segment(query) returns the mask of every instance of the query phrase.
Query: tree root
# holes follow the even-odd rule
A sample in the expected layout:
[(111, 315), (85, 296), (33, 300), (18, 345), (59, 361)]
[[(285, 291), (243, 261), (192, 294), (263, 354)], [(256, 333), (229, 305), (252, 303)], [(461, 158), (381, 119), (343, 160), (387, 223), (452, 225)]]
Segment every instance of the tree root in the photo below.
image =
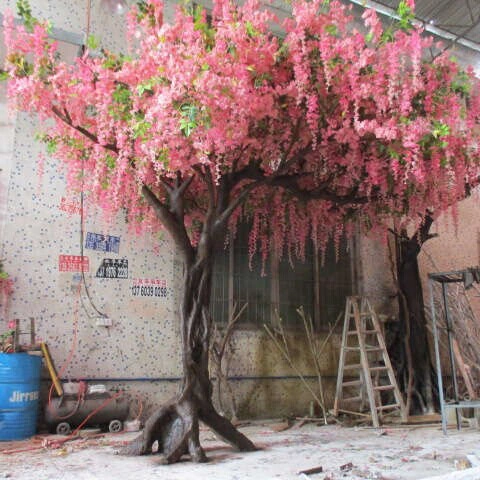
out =
[(146, 422), (144, 431), (118, 452), (122, 455), (136, 456), (152, 454), (152, 445), (158, 441), (158, 453), (162, 455), (161, 463), (168, 464), (179, 462), (183, 455), (188, 454), (193, 462), (206, 462), (207, 458), (199, 440), (199, 419), (207, 425), (220, 437), (239, 451), (253, 451), (257, 450), (254, 444), (233, 426), (230, 421), (216, 412), (211, 402), (191, 398), (187, 400), (171, 401), (154, 412)]

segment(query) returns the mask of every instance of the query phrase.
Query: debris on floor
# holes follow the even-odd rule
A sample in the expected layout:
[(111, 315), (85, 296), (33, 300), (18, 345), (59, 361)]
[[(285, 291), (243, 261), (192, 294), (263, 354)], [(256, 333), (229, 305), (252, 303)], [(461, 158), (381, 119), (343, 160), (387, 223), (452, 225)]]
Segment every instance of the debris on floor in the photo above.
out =
[(302, 475), (306, 476), (315, 474), (323, 472), (323, 467), (321, 466), (317, 467), (315, 467), (300, 471), (298, 475)]
[(171, 480), (191, 480), (201, 478), (212, 480), (285, 480), (289, 479), (330, 480), (480, 480), (479, 430), (470, 428), (459, 431), (452, 429), (444, 436), (439, 425), (431, 426), (388, 426), (380, 430), (369, 427), (346, 428), (339, 425), (320, 426), (314, 423), (307, 423), (300, 427), (279, 431), (279, 426), (286, 426), (282, 421), (248, 423), (239, 427), (261, 450), (253, 453), (237, 453), (206, 429), (201, 430), (202, 443), (210, 460), (207, 464), (193, 464), (188, 461), (168, 466), (159, 465), (158, 456), (124, 457), (115, 454), (119, 448), (138, 434), (133, 431), (114, 434), (85, 430), (81, 436), (65, 443), (54, 441), (60, 437), (53, 435), (40, 435), (26, 441), (0, 443), (0, 477), (17, 480), (108, 480), (133, 477), (137, 480), (151, 480), (157, 478), (167, 478)]

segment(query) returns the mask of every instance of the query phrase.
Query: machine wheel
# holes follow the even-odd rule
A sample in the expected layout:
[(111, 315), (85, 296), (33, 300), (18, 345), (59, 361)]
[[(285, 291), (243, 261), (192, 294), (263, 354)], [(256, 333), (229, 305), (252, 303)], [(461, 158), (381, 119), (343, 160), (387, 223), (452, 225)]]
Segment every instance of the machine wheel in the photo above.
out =
[(56, 428), (56, 433), (60, 435), (67, 435), (71, 433), (71, 427), (69, 423), (67, 422), (62, 422), (58, 424)]
[(110, 421), (108, 429), (109, 429), (109, 432), (114, 433), (116, 433), (122, 431), (123, 427), (123, 425), (121, 421), (119, 420), (114, 420)]

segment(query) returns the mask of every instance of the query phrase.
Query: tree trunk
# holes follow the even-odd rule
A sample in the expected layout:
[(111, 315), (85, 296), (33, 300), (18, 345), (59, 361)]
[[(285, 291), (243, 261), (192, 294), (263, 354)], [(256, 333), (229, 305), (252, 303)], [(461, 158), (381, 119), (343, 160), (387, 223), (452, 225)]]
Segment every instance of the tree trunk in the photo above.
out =
[(180, 312), (183, 358), (183, 383), (181, 393), (154, 412), (147, 421), (143, 432), (124, 449), (122, 453), (133, 455), (152, 454), (152, 445), (157, 440), (159, 447), (158, 452), (162, 454), (164, 463), (173, 463), (179, 461), (182, 455), (189, 453), (192, 461), (199, 462), (207, 461), (199, 440), (199, 420), (210, 427), (217, 435), (240, 451), (256, 451), (254, 444), (234, 427), (229, 420), (217, 413), (212, 402), (212, 386), (209, 376), (208, 360), (211, 330), (210, 299), (214, 253), (212, 248), (199, 244), (193, 261), (185, 260), (183, 294)]
[(425, 222), (418, 231), (410, 239), (405, 232), (396, 237), (396, 264), (399, 293), (399, 321), (395, 327), (394, 337), (391, 342), (390, 353), (397, 372), (397, 376), (402, 389), (407, 394), (407, 410), (411, 413), (425, 413), (434, 411), (434, 401), (432, 377), (432, 369), (428, 341), (427, 323), (425, 315), (423, 291), (419, 272), (418, 257), (423, 243), (433, 236), (428, 233), (433, 221), (428, 215)]

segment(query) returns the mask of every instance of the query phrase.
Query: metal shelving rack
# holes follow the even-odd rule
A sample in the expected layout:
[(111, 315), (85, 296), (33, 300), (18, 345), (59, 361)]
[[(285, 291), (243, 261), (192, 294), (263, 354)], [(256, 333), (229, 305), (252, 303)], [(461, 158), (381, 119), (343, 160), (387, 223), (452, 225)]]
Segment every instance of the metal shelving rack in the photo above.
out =
[[(450, 409), (455, 409), (457, 425), (457, 429), (461, 429), (461, 421), (459, 409), (466, 408), (480, 408), (480, 399), (464, 401), (460, 400), (458, 389), (458, 382), (455, 365), (455, 360), (453, 346), (453, 323), (448, 304), (448, 284), (453, 283), (463, 283), (466, 289), (470, 288), (473, 284), (480, 282), (480, 267), (474, 267), (461, 270), (436, 273), (432, 273), (428, 274), (430, 294), (430, 301), (433, 329), (438, 387), (442, 421), (442, 431), (447, 435), (447, 411)], [(454, 396), (453, 401), (446, 401), (443, 388), (443, 381), (441, 365), (440, 352), (439, 337), (434, 300), (434, 292), (433, 288), (434, 282), (440, 283), (442, 290), (442, 297), (445, 314), (447, 342)]]

